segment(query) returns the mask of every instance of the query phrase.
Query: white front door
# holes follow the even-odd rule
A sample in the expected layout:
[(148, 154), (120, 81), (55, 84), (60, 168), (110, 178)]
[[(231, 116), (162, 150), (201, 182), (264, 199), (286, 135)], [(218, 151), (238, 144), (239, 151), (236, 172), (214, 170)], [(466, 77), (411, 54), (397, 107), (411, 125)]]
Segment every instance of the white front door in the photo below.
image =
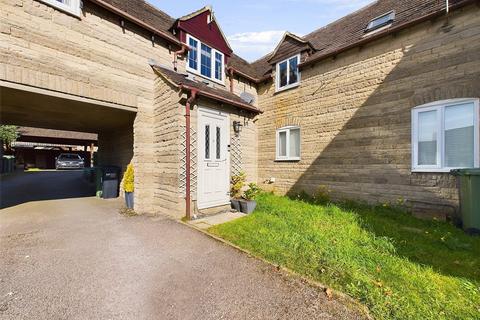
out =
[(229, 203), (230, 198), (229, 193), (230, 176), (229, 153), (228, 146), (230, 139), (229, 114), (212, 109), (202, 108), (198, 108), (198, 153), (197, 157), (198, 161), (198, 171), (197, 200), (198, 208), (200, 209), (224, 205)]

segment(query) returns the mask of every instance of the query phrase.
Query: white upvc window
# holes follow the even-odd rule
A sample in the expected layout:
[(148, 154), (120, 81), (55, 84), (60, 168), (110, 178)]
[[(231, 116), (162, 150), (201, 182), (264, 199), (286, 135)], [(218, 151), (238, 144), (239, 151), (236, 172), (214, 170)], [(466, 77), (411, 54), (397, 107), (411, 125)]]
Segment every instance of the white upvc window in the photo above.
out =
[(290, 126), (281, 128), (276, 131), (276, 161), (296, 161), (300, 160), (300, 154), (301, 150), (300, 145), (301, 141), (300, 132), (300, 128), (297, 126)]
[(289, 58), (279, 62), (276, 65), (276, 92), (298, 86), (300, 83), (300, 78), (301, 74), (300, 74), (298, 66), (300, 62), (300, 54)]
[(81, 9), (81, 0), (40, 0), (40, 1), (50, 5), (58, 9), (63, 11), (74, 15), (78, 17), (80, 17)]
[(412, 111), (412, 171), (417, 172), (448, 172), (453, 169), (468, 168), (479, 168), (479, 99), (454, 99), (450, 100), (439, 101), (416, 107)]
[(187, 34), (186, 42), (190, 49), (188, 53), (187, 65), (186, 67), (187, 71), (191, 72), (197, 75), (201, 76), (218, 83), (224, 84), (224, 74), (225, 70), (224, 61), (224, 54), (221, 52), (209, 46), (192, 36)]

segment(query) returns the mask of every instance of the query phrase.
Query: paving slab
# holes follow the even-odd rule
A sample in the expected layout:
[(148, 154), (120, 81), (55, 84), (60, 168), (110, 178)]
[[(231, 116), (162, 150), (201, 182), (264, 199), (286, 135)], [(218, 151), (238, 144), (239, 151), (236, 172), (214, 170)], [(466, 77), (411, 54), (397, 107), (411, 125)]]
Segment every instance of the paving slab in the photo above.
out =
[(246, 216), (244, 213), (238, 212), (233, 212), (227, 211), (229, 212), (224, 212), (222, 213), (193, 220), (187, 222), (187, 223), (204, 230), (208, 229), (213, 226), (235, 220)]

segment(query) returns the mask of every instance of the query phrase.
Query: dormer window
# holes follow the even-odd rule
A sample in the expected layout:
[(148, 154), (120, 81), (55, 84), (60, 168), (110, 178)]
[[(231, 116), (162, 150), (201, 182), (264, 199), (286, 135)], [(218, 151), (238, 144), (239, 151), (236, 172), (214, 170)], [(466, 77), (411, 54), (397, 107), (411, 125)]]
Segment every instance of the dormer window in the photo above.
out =
[(187, 35), (187, 42), (190, 48), (188, 55), (187, 71), (188, 71), (219, 83), (223, 84), (224, 82), (223, 76), (224, 72), (224, 55), (219, 51), (209, 46), (190, 35)]
[(386, 26), (390, 24), (394, 21), (395, 17), (395, 11), (391, 11), (389, 12), (373, 19), (369, 22), (365, 32), (370, 32)]
[(298, 67), (300, 60), (300, 54), (295, 56), (279, 62), (276, 66), (276, 92), (298, 86), (300, 82), (300, 73)]
[(80, 15), (80, 0), (39, 0), (47, 4), (60, 10), (74, 15), (79, 17)]

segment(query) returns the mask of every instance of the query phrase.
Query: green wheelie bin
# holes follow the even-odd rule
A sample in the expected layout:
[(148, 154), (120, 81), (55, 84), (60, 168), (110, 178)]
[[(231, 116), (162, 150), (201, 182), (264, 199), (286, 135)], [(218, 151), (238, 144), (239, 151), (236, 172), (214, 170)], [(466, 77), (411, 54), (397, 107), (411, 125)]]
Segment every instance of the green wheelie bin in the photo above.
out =
[(480, 169), (457, 169), (450, 172), (459, 178), (460, 208), (460, 216), (463, 228), (468, 234), (480, 234)]

